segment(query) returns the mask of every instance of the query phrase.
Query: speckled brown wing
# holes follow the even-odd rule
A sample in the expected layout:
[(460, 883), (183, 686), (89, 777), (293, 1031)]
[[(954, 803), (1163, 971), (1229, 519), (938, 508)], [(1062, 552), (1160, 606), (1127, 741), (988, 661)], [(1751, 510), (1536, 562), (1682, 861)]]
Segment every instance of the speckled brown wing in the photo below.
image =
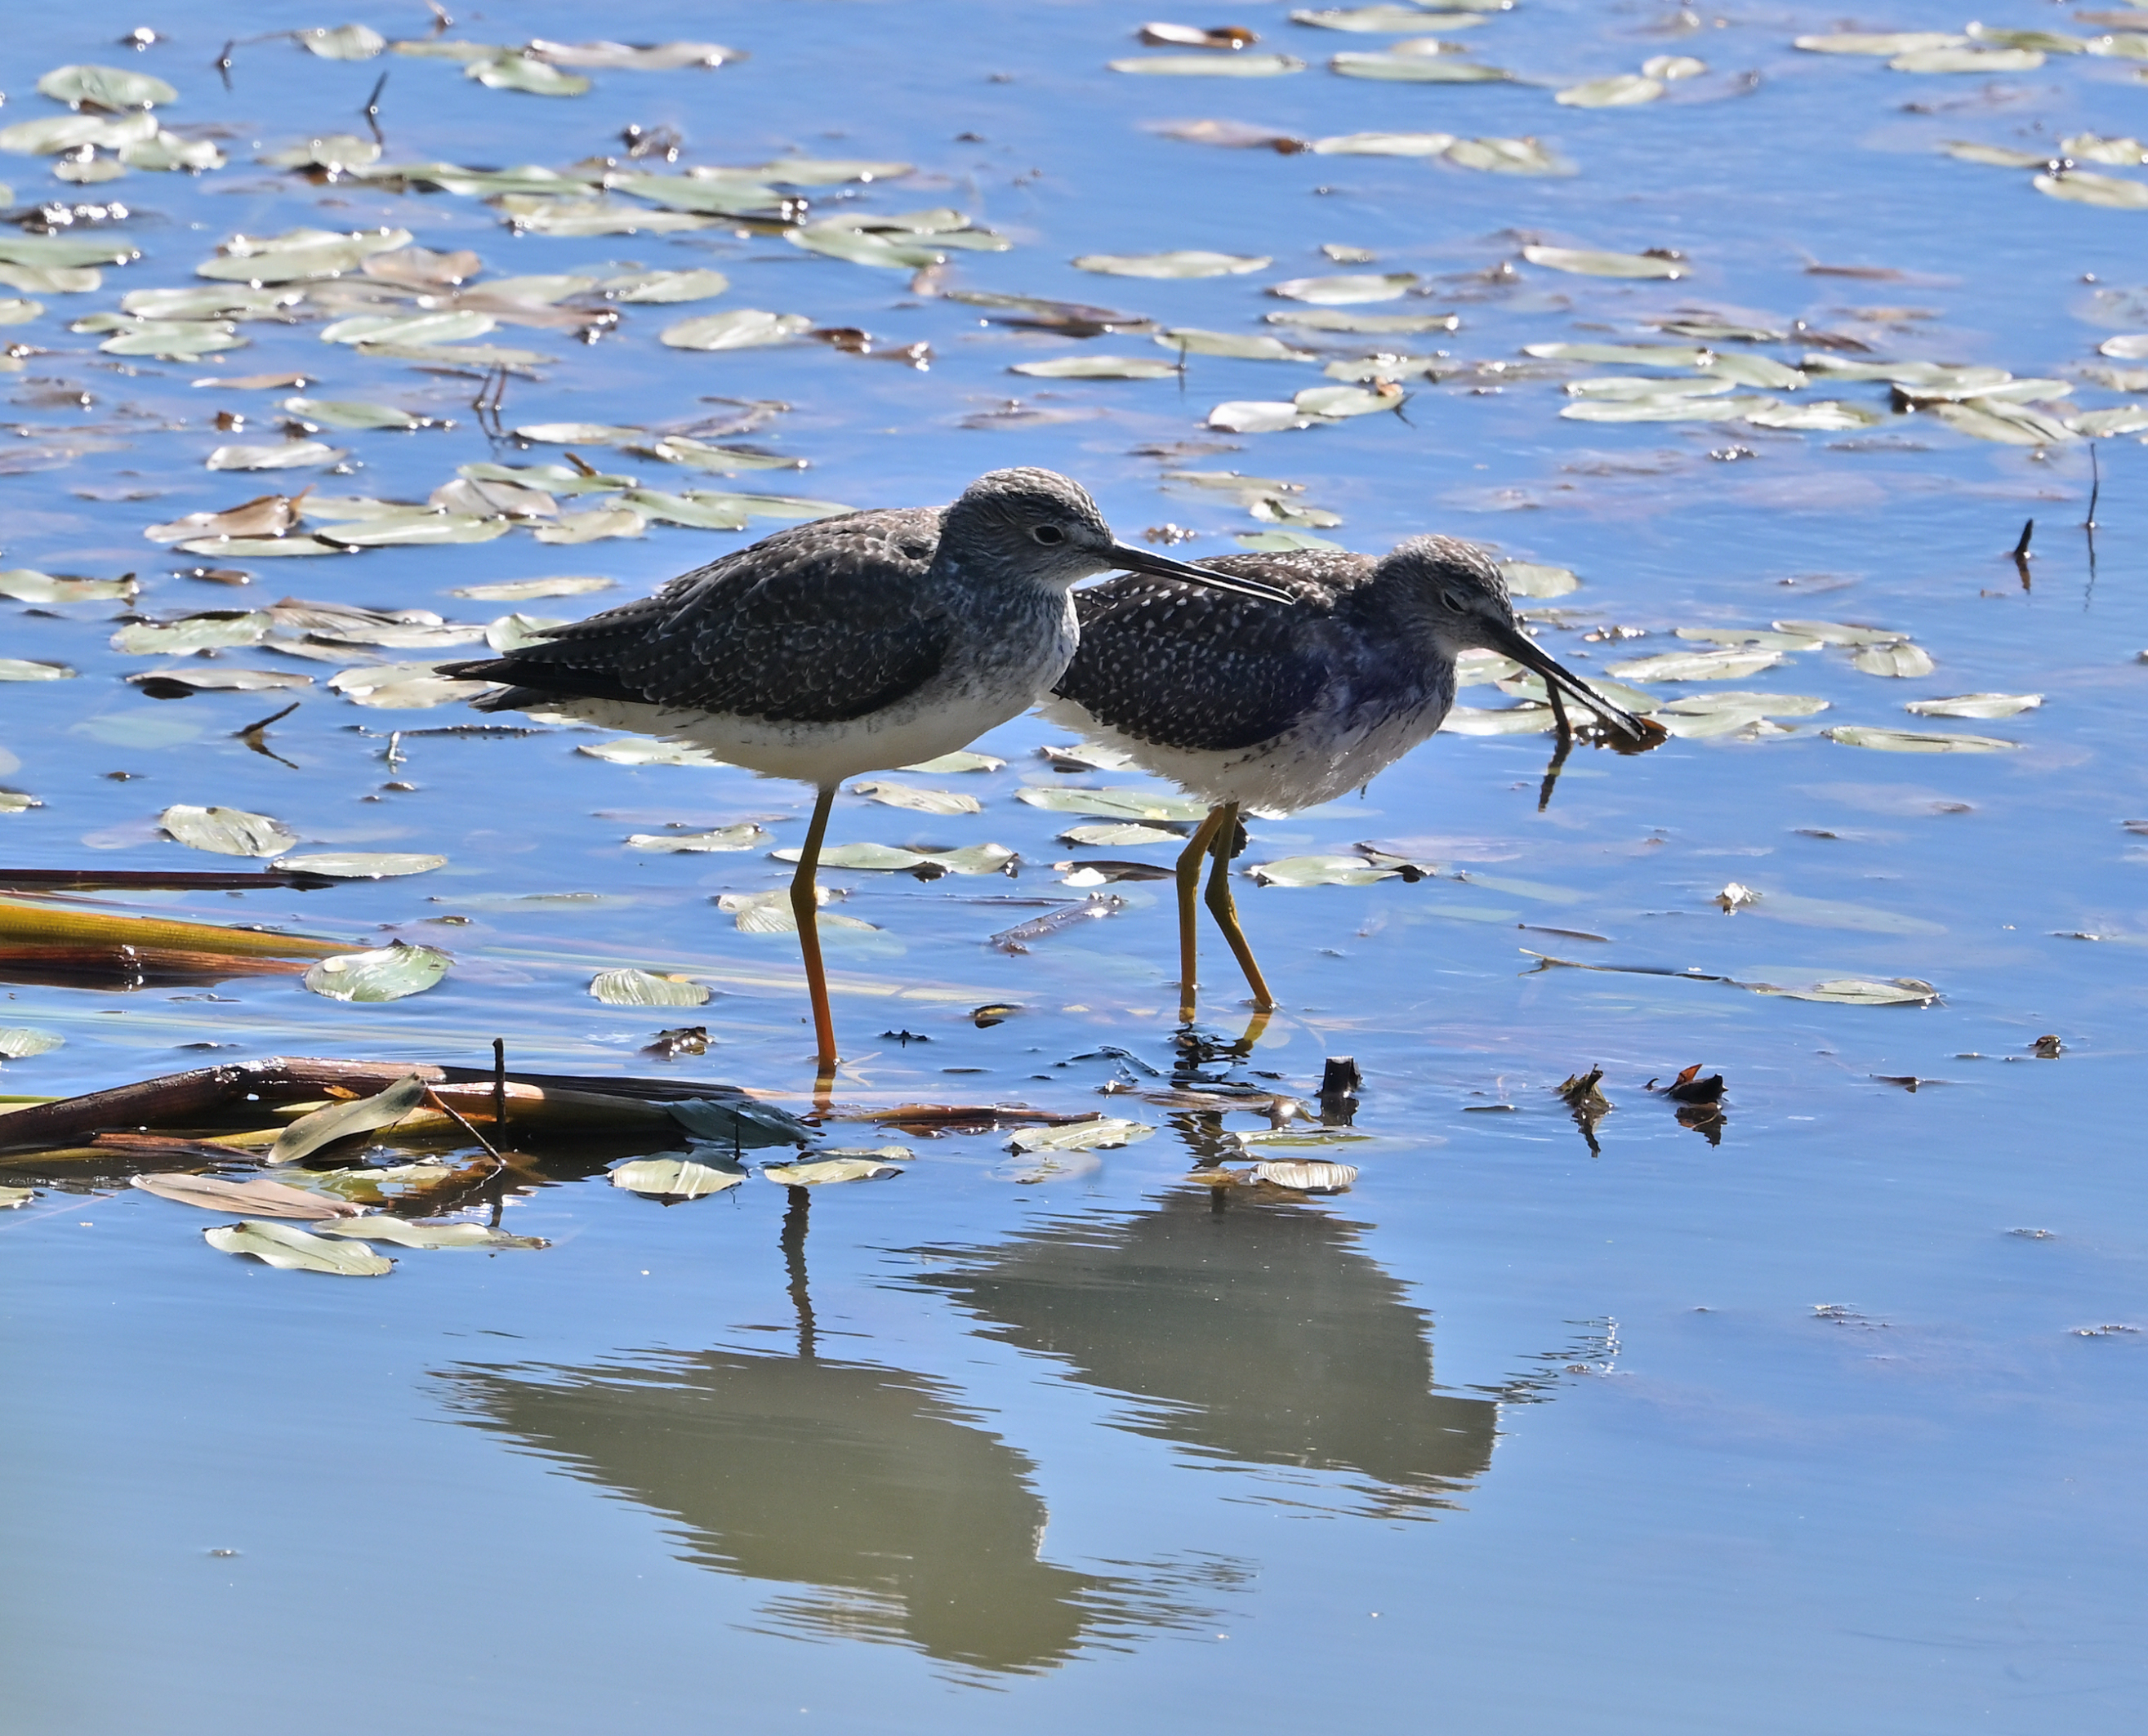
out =
[(950, 623), (919, 583), (931, 563), (941, 527), (939, 509), (899, 509), (856, 513), (785, 529), (671, 581), (654, 595), (564, 627), (506, 657), (455, 666), (463, 677), (509, 683), (511, 690), (484, 701), (489, 710), (519, 706), (544, 695), (618, 699), (781, 722), (837, 723), (873, 714), (922, 686), (944, 665), (954, 636)]
[(1292, 605), (1273, 604), (1203, 590), (1182, 581), (1129, 574), (1075, 595), (1082, 634), (1076, 655), (1055, 690), (1101, 721), (1142, 740), (1181, 749), (1227, 751), (1253, 746), (1282, 732), (1317, 704), (1334, 661), (1327, 654), (1328, 628), (1342, 597), (1369, 578), (1375, 564), (1370, 558), (1342, 551), (1297, 550), (1224, 557), (1197, 563), (1232, 575), (1262, 580), (1292, 592)]

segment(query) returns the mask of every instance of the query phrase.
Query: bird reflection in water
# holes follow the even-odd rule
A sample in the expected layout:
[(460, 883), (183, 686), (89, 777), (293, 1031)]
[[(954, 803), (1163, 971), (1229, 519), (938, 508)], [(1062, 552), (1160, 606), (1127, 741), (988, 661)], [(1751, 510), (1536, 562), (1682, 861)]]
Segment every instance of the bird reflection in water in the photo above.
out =
[[(1354, 1495), (1345, 1505), (1388, 1517), (1429, 1517), (1489, 1468), (1502, 1400), (1541, 1397), (1541, 1384), (1526, 1380), (1483, 1397), (1434, 1391), (1428, 1317), (1410, 1304), (1403, 1287), (1359, 1247), (1363, 1227), (1317, 1206), (1233, 1199), (1232, 1191), (1197, 1186), (1173, 1192), (1146, 1212), (1062, 1217), (991, 1250), (936, 1250), (952, 1266), (915, 1281), (949, 1297), (980, 1321), (986, 1336), (1064, 1363), (1075, 1379), (1127, 1397), (1121, 1427), (1189, 1448), (1196, 1463), (1291, 1473), (1292, 1499), (1330, 1507), (1337, 1478)], [(1198, 1146), (1197, 1116), (1172, 1117)]]
[(811, 1588), (765, 1606), (764, 1618), (780, 1633), (903, 1643), (949, 1664), (985, 1673), (1039, 1673), (1063, 1662), (1084, 1645), (1124, 1643), (1138, 1633), (1210, 1622), (1199, 1593), (1235, 1574), (1232, 1563), (1205, 1558), (1142, 1568), (1138, 1583), (1076, 1571), (1040, 1558), (1048, 1513), (1032, 1485), (1033, 1462), (980, 1423), (954, 1390), (922, 1374), (821, 1356), (806, 1262), (811, 1194), (793, 1187), (780, 1239), (796, 1320), (795, 1354), (774, 1357), (722, 1348), (695, 1352), (637, 1352), (592, 1367), (463, 1365), (445, 1372), (459, 1416), (676, 1523), (685, 1561), (722, 1573)]

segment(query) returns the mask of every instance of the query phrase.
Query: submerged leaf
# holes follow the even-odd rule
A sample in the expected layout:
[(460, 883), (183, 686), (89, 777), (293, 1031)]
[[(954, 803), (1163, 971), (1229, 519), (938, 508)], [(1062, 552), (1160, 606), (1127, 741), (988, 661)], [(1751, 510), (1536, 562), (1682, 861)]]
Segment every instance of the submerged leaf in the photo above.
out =
[(396, 1001), (434, 987), (448, 971), (450, 961), (446, 955), (432, 948), (397, 941), (386, 947), (330, 957), (314, 965), (305, 972), (304, 985), (313, 992), (334, 1000), (369, 1003)]
[(134, 1187), (178, 1202), (219, 1212), (236, 1211), (269, 1217), (318, 1221), (354, 1215), (359, 1209), (349, 1202), (263, 1178), (238, 1182), (211, 1176), (181, 1175), (135, 1175), (131, 1181)]
[(2016, 750), (2020, 744), (2007, 740), (1965, 734), (1902, 730), (1865, 726), (1839, 726), (1823, 731), (1829, 739), (1843, 745), (1895, 752), (1930, 754), (1956, 752), (1984, 754)]
[(1101, 274), (1153, 278), (1194, 278), (1245, 274), (1267, 268), (1272, 262), (1269, 257), (1239, 256), (1200, 250), (1181, 250), (1153, 254), (1126, 256), (1100, 254), (1081, 255), (1071, 261), (1077, 268)]
[(394, 1263), (367, 1247), (300, 1231), (284, 1224), (250, 1220), (203, 1231), (204, 1239), (216, 1250), (236, 1255), (249, 1255), (274, 1267), (341, 1276), (367, 1277), (387, 1275)]
[(589, 985), (589, 994), (604, 1004), (631, 1006), (697, 1006), (707, 1003), (712, 993), (705, 986), (678, 976), (660, 976), (629, 966), (598, 972)]
[(807, 330), (813, 323), (808, 315), (776, 314), (758, 309), (742, 309), (682, 320), (660, 333), (660, 341), (669, 347), (705, 351), (719, 351), (781, 344)]
[(2148, 184), (2081, 170), (2072, 170), (2061, 174), (2038, 174), (2032, 182), (2036, 190), (2050, 197), (2114, 209), (2148, 210)]

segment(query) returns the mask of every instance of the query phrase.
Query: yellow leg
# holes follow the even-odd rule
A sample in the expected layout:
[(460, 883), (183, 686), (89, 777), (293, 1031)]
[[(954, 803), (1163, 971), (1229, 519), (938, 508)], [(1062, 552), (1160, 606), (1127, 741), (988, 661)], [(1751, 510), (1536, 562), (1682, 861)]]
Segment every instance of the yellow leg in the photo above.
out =
[(1181, 961), (1181, 1024), (1191, 1023), (1195, 1016), (1195, 997), (1197, 983), (1197, 918), (1195, 906), (1202, 861), (1225, 810), (1221, 806), (1212, 809), (1190, 838), (1177, 862), (1176, 872)]
[(1207, 903), (1252, 991), (1256, 1010), (1264, 1012), (1274, 1011), (1277, 1005), (1241, 927), (1228, 882), (1229, 867), (1237, 830), (1238, 812), (1237, 804), (1227, 804), (1211, 815), (1211, 824), (1222, 815), (1211, 844), (1214, 859), (1206, 894)]
[(798, 928), (816, 1037), (818, 1065), (824, 1076), (832, 1071), (837, 1058), (832, 1018), (817, 930), (816, 869), (836, 793), (833, 787), (820, 790), (790, 891), (790, 901)]

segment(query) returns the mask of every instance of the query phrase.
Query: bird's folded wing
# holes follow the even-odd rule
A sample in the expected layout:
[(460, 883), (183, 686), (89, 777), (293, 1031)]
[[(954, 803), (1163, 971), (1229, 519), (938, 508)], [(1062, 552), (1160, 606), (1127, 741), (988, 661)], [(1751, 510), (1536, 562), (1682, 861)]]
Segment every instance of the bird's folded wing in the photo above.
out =
[(953, 635), (946, 615), (922, 583), (938, 541), (938, 510), (908, 509), (855, 514), (787, 529), (674, 580), (654, 596), (561, 628), (505, 659), (464, 666), (460, 673), (542, 693), (592, 695), (781, 722), (841, 723), (878, 711), (926, 684), (945, 664)]
[[(1186, 750), (1226, 751), (1250, 747), (1282, 732), (1316, 705), (1327, 676), (1318, 586), (1292, 585), (1289, 575), (1252, 559), (1245, 574), (1304, 593), (1296, 608), (1207, 590), (1182, 581), (1129, 575), (1076, 594), (1082, 635), (1076, 655), (1055, 690), (1101, 721), (1142, 740)], [(1228, 573), (1239, 567), (1235, 557), (1207, 563)]]

